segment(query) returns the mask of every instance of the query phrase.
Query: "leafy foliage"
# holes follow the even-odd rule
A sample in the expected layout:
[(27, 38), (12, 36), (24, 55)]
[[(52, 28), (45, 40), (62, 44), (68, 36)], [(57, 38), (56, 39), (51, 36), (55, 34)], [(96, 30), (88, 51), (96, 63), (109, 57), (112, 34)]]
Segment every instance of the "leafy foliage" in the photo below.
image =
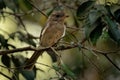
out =
[(1, 57), (2, 62), (6, 67), (10, 68), (10, 64), (11, 66), (10, 62), (11, 60), (9, 56), (7, 55), (2, 55), (2, 59)]
[[(79, 6), (77, 10), (76, 14), (78, 18), (78, 19), (82, 17), (86, 17), (84, 16), (88, 14), (87, 11), (89, 11), (94, 5), (95, 1), (87, 1), (85, 2), (80, 5)], [(83, 14), (84, 14), (84, 15), (83, 16)]]
[(6, 6), (3, 0), (0, 0), (0, 10), (6, 7)]
[(120, 9), (116, 10), (116, 12), (115, 10), (114, 15), (116, 19), (116, 21), (120, 23)]
[[(26, 58), (20, 55), (19, 55), (15, 57), (13, 55), (12, 58), (11, 58), (14, 64), (17, 68), (19, 72), (20, 75), (20, 73), (26, 78), (24, 79), (30, 80), (34, 80), (34, 79), (36, 75), (36, 68), (34, 66), (34, 69), (30, 71), (26, 70), (24, 70), (22, 66), (24, 66), (26, 59)], [(20, 66), (21, 66), (21, 67), (20, 68)]]
[(65, 64), (64, 63), (60, 65), (62, 66), (60, 67), (56, 65), (53, 65), (53, 67), (56, 71), (60, 72), (61, 76), (60, 79), (64, 79), (64, 77), (67, 77), (69, 79), (76, 79), (76, 77), (72, 70)]
[(102, 34), (102, 30), (104, 26), (104, 22), (103, 24), (101, 17), (103, 15), (99, 12), (94, 10), (90, 12), (87, 19), (86, 23), (87, 23), (85, 27), (85, 34), (88, 39), (90, 38), (94, 45), (95, 43), (96, 45), (97, 40), (100, 36)]
[(26, 34), (22, 32), (18, 31), (18, 32), (13, 33), (9, 35), (13, 40), (15, 38), (13, 37), (18, 37), (20, 41), (26, 42), (27, 43), (33, 46), (36, 46), (36, 44), (33, 39), (29, 38), (32, 37), (28, 34)]
[[(92, 6), (93, 8), (92, 4), (93, 6), (93, 2), (89, 1), (84, 3), (82, 4), (84, 5), (80, 5), (77, 11), (77, 15), (78, 17), (81, 16), (85, 16), (87, 17), (82, 20), (85, 20), (85, 34), (87, 39), (89, 39), (90, 37), (91, 42), (95, 45), (100, 36), (101, 36), (103, 28), (106, 27), (107, 27), (107, 28), (109, 32), (110, 33), (108, 33), (111, 38), (119, 44), (120, 39), (119, 37), (120, 33), (119, 24), (116, 23), (119, 22), (119, 9), (114, 12), (114, 16), (111, 11), (111, 7), (107, 5), (105, 6), (94, 6), (95, 7), (88, 11), (88, 7), (90, 9)], [(87, 5), (87, 7), (83, 8), (81, 8), (85, 5)], [(84, 15), (80, 15), (82, 14), (84, 13)], [(85, 14), (86, 12), (87, 14), (87, 15)]]
[(113, 40), (115, 40), (118, 44), (119, 46), (120, 42), (120, 35), (119, 37), (120, 33), (120, 28), (119, 30), (118, 26), (116, 22), (111, 20), (108, 16), (105, 16), (105, 18), (108, 24), (109, 28), (109, 33), (111, 34), (109, 34)]
[(0, 50), (2, 48), (9, 49), (9, 47), (15, 48), (16, 47), (8, 43), (8, 39), (5, 39), (3, 35), (0, 35)]

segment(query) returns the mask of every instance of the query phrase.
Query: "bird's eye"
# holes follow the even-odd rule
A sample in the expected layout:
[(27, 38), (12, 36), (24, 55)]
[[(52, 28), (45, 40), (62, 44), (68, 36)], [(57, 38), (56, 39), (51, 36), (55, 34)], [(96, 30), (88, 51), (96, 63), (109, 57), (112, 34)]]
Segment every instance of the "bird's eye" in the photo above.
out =
[(57, 18), (61, 17), (61, 15), (56, 15)]

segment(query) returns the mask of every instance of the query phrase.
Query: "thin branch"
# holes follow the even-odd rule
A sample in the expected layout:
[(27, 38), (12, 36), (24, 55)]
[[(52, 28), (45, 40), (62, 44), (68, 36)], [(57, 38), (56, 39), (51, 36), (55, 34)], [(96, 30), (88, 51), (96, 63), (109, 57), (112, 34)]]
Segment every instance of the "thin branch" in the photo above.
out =
[(23, 13), (16, 13), (5, 11), (0, 11), (0, 13), (4, 13), (18, 17), (19, 15), (19, 17), (22, 16), (31, 14), (35, 11), (31, 10), (30, 11)]
[(32, 47), (28, 46), (28, 47), (19, 48), (10, 50), (0, 50), (0, 55), (3, 55), (12, 53), (24, 51), (36, 51), (36, 49)]
[[(114, 53), (118, 51), (120, 51), (119, 49), (115, 51), (111, 52), (103, 52), (98, 50), (92, 49), (92, 51), (99, 53), (106, 57), (109, 62), (110, 60), (110, 63), (120, 71), (120, 68), (109, 58), (107, 54)], [(85, 47), (82, 47), (85, 49), (90, 51), (91, 50)]]
[[(91, 51), (92, 50), (94, 52), (96, 52), (100, 54), (107, 54), (114, 53), (120, 51), (120, 49), (117, 50), (112, 52), (105, 52), (97, 50), (92, 48), (88, 48), (88, 47), (81, 45), (83, 44), (78, 43), (78, 44), (69, 45), (63, 46), (53, 47), (56, 51), (65, 50), (74, 48), (81, 47), (83, 49)], [(45, 51), (49, 49), (50, 48), (33, 48), (35, 47), (27, 46), (29, 47), (18, 48), (10, 50), (0, 50), (0, 55), (8, 54), (17, 52), (26, 51)]]
[(66, 28), (72, 29), (75, 30), (84, 31), (84, 29), (73, 27), (66, 26)]
[(10, 80), (14, 80), (12, 78), (1, 72), (0, 73), (0, 74), (9, 79)]
[(28, 32), (24, 23), (20, 16), (16, 16), (19, 21), (20, 22), (24, 29), (27, 33), (28, 34), (30, 33)]
[(30, 1), (28, 0), (26, 0), (29, 4), (37, 10), (47, 18), (49, 17), (38, 8)]
[(104, 55), (108, 60), (108, 62), (109, 60), (111, 64), (120, 71), (120, 68), (111, 60), (107, 54), (104, 54)]
[[(73, 49), (71, 48), (81, 47), (83, 49), (90, 51), (96, 52), (105, 56), (113, 65), (114, 66), (120, 71), (120, 69), (107, 55), (107, 54), (112, 53), (113, 53), (113, 52), (104, 52), (94, 49), (89, 48), (81, 45), (79, 44), (76, 44), (72, 45), (64, 46), (52, 47), (57, 51), (62, 50)], [(2, 50), (0, 51), (0, 55), (3, 55), (17, 52), (24, 51), (46, 51), (50, 48), (42, 48), (38, 49), (28, 46), (30, 47), (16, 48), (18, 49), (8, 50)], [(116, 50), (118, 51), (120, 50)], [(114, 53), (115, 51), (116, 52), (115, 50)]]
[(93, 48), (83, 47), (82, 48), (90, 51), (91, 50), (100, 54), (110, 54), (115, 53), (119, 51), (120, 51), (120, 49), (118, 49), (114, 51), (104, 52)]
[[(103, 74), (102, 76), (103, 70), (95, 64), (91, 58), (89, 58), (83, 51), (83, 56), (85, 56), (90, 64), (94, 67), (95, 67), (95, 69), (98, 73), (99, 74), (101, 75), (100, 78), (102, 80), (104, 80), (103, 76), (104, 76)], [(102, 71), (101, 72), (101, 70), (102, 70)]]
[[(20, 48), (9, 50), (0, 50), (0, 55), (3, 55), (17, 52), (26, 51), (45, 51), (49, 49), (50, 48), (41, 48), (37, 49), (33, 47), (29, 46), (27, 47)], [(68, 45), (70, 46), (64, 46), (54, 47), (55, 50), (59, 51), (60, 50), (64, 50), (74, 48), (79, 46), (77, 45), (70, 45), (72, 46)]]

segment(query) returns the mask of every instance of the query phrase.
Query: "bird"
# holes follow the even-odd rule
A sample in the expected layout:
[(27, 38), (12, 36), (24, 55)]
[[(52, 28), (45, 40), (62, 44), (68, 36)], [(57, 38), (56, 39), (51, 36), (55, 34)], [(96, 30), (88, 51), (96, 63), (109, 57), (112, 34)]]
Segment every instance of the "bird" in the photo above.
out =
[[(67, 14), (66, 16), (64, 10), (59, 9), (61, 10), (56, 10), (52, 12), (50, 16), (49, 16), (45, 26), (42, 30), (40, 36), (39, 41), (40, 41), (39, 45), (40, 43), (40, 47), (49, 48), (53, 47), (55, 44), (56, 46), (56, 44), (61, 38), (65, 36), (66, 28), (65, 23), (64, 25), (65, 19), (67, 16), (68, 18)], [(34, 65), (41, 54), (42, 52), (43, 54), (43, 51), (39, 52), (41, 51), (35, 51), (30, 59), (27, 60), (25, 65), (24, 69), (31, 70), (34, 66)]]

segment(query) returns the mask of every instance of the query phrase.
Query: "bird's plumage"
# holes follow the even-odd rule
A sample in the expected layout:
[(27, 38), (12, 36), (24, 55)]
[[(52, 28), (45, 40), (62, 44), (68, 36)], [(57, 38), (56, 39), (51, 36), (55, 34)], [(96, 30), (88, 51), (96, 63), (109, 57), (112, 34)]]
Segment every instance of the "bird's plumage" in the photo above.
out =
[[(66, 26), (65, 28), (64, 21), (65, 17), (66, 17), (64, 12), (62, 11), (56, 11), (52, 13), (49, 17), (44, 28), (42, 29), (40, 37), (40, 46), (42, 47), (49, 48), (55, 45), (65, 34)], [(37, 51), (35, 52), (34, 53), (31, 58), (27, 61), (25, 69), (28, 69), (33, 68), (34, 65), (36, 61), (41, 54), (42, 52)], [(30, 66), (27, 66), (28, 65)]]

